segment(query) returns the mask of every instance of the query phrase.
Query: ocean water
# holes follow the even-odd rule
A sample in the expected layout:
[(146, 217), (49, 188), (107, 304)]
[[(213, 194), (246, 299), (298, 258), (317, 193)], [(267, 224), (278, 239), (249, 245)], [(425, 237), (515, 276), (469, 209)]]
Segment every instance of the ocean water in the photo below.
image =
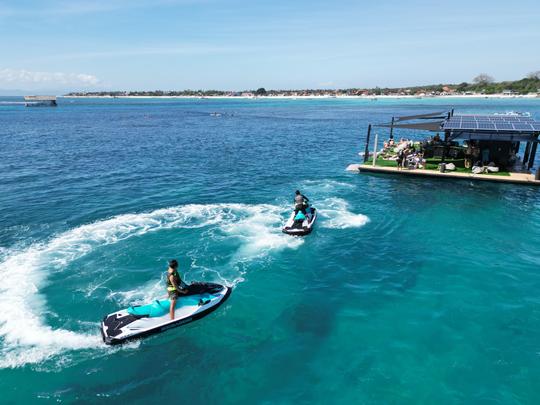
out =
[[(133, 100), (61, 99), (58, 108), (24, 108), (16, 97), (0, 99), (0, 390), (2, 403), (55, 402), (207, 403), (536, 404), (540, 402), (540, 189), (523, 186), (349, 174), (344, 167), (359, 160), (368, 123), (387, 121), (393, 116), (455, 108), (459, 113), (525, 111), (540, 119), (540, 100), (426, 99), (398, 100)], [(214, 281), (235, 287), (230, 299), (214, 313), (194, 323), (118, 347), (104, 346), (97, 327), (102, 316), (133, 303), (141, 303), (165, 294), (162, 276), (169, 258), (178, 258), (184, 279)], [(299, 187), (322, 214), (313, 233), (302, 239), (281, 234), (280, 228), (291, 208), (292, 193)], [(397, 131), (397, 137), (414, 134)]]

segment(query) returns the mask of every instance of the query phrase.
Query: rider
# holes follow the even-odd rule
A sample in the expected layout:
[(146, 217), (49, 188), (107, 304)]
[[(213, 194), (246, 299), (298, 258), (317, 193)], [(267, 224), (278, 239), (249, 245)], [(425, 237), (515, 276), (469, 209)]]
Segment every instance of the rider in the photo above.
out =
[(300, 210), (304, 215), (306, 215), (306, 209), (308, 206), (309, 199), (305, 196), (298, 190), (296, 190), (294, 199), (295, 207), (295, 214), (296, 216)]
[(166, 276), (166, 280), (168, 296), (170, 300), (170, 318), (174, 319), (176, 301), (180, 295), (184, 295), (187, 294), (186, 284), (182, 280), (178, 271), (178, 261), (175, 259), (169, 261), (168, 268)]

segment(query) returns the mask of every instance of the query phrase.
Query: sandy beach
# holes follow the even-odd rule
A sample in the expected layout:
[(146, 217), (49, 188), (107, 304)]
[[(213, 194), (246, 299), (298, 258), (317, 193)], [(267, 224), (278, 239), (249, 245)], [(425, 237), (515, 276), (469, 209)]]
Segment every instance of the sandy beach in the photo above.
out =
[(326, 95), (320, 96), (130, 96), (103, 96), (61, 95), (56, 97), (69, 99), (90, 98), (97, 99), (95, 98), (111, 99), (115, 98), (124, 99), (289, 99), (293, 100), (300, 99), (313, 99), (317, 100), (326, 99), (348, 99), (370, 100), (374, 101), (378, 99), (536, 99), (540, 100), (540, 94), (515, 95), (499, 94), (491, 94), (487, 95), (477, 94), (473, 95), (438, 95), (434, 96), (428, 95), (424, 96), (406, 95), (394, 95), (362, 96), (348, 95), (340, 96), (330, 96)]

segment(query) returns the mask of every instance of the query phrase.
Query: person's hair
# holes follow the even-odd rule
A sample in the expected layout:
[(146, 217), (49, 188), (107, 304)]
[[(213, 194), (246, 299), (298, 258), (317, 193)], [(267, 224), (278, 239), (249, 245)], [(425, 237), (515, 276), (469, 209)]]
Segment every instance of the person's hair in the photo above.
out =
[(175, 259), (171, 259), (173, 260), (170, 260), (168, 264), (170, 268), (175, 269), (179, 268), (178, 267), (178, 261)]
[(301, 191), (297, 190), (296, 189), (295, 194), (299, 195), (297, 194), (300, 194), (300, 192)]

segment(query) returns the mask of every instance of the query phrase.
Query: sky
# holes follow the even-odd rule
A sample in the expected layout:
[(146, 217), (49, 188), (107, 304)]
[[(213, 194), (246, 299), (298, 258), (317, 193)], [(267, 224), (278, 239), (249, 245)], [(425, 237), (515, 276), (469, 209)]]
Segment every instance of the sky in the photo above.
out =
[(515, 80), (540, 69), (540, 1), (456, 0), (449, 2), (410, 0), (395, 1), (241, 0), (0, 0), (0, 92), (33, 91), (149, 90), (216, 89), (224, 90), (314, 88), (393, 87), (469, 81), (480, 73), (487, 73), (497, 80)]

